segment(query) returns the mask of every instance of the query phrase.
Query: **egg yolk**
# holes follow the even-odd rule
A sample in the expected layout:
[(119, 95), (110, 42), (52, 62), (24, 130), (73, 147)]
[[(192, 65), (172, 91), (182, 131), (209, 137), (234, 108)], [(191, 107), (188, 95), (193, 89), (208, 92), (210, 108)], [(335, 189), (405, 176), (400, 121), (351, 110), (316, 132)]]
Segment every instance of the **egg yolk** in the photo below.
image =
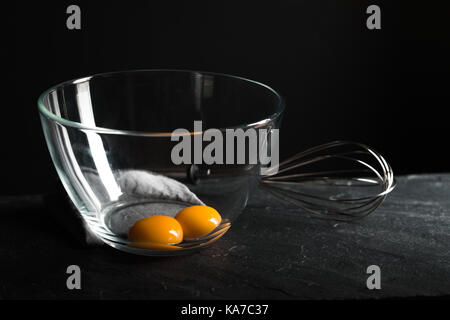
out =
[(129, 229), (129, 240), (136, 244), (144, 244), (146, 243), (156, 245), (160, 244), (165, 245), (177, 244), (183, 241), (183, 230), (179, 222), (174, 218), (167, 216), (151, 216), (138, 221)]
[(214, 208), (207, 206), (200, 206), (196, 205), (196, 206), (187, 207), (179, 212), (175, 218), (180, 224), (183, 230), (184, 236), (187, 238), (197, 238), (207, 234), (214, 230), (221, 222), (222, 219), (220, 215)]

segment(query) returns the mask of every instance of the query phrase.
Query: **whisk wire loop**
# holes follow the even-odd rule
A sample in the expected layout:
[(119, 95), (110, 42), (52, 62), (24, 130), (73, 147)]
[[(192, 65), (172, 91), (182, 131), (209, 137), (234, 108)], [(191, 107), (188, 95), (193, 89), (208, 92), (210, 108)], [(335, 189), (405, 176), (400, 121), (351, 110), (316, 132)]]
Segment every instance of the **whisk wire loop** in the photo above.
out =
[(334, 141), (317, 146), (308, 149), (295, 155), (268, 169), (268, 174), (261, 179), (261, 187), (276, 196), (287, 201), (304, 210), (322, 217), (342, 221), (349, 221), (361, 218), (371, 213), (380, 206), (386, 197), (395, 187), (395, 181), (392, 168), (380, 153), (361, 143), (349, 141)]

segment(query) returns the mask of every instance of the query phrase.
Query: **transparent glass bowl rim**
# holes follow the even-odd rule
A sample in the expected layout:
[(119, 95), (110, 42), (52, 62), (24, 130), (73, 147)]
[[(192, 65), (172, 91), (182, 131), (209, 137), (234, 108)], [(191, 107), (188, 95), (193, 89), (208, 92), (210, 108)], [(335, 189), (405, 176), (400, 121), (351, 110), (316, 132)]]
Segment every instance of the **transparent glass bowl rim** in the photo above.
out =
[[(171, 69), (142, 69), (138, 70), (116, 71), (114, 72), (100, 73), (85, 77), (69, 80), (53, 86), (42, 93), (38, 99), (38, 109), (41, 114), (55, 122), (67, 127), (75, 128), (81, 130), (94, 131), (98, 133), (120, 135), (159, 137), (169, 137), (175, 135), (184, 135), (183, 133), (161, 132), (132, 131), (92, 126), (88, 126), (78, 122), (65, 119), (51, 112), (44, 104), (44, 99), (51, 93), (59, 88), (70, 85), (86, 82), (94, 78), (124, 74), (128, 74), (150, 72), (166, 72), (170, 73), (174, 72), (207, 75), (226, 77), (255, 84), (267, 90), (277, 98), (278, 102), (275, 108), (276, 112), (259, 121), (248, 124), (239, 124), (235, 126), (231, 126), (226, 128), (214, 128), (222, 131), (229, 129), (245, 129), (258, 127), (262, 127), (281, 116), (284, 110), (285, 106), (284, 98), (276, 91), (267, 85), (253, 80), (242, 77), (227, 74), (202, 71)], [(204, 132), (189, 132), (189, 135), (201, 134)]]

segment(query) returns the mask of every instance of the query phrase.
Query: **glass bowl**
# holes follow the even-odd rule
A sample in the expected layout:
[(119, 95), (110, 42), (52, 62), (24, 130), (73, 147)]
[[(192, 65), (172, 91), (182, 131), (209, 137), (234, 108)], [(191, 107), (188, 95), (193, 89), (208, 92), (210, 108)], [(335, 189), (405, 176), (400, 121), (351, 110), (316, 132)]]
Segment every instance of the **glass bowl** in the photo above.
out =
[[(238, 142), (228, 150), (226, 135), (229, 130), (248, 132), (255, 129), (259, 139), (261, 130), (267, 130), (269, 139), (273, 129), (278, 129), (284, 107), (283, 100), (278, 93), (264, 84), (234, 76), (205, 72), (174, 70), (141, 70), (100, 74), (63, 83), (46, 90), (37, 100), (41, 121), (49, 151), (59, 176), (70, 199), (91, 230), (108, 245), (127, 252), (145, 255), (170, 255), (189, 252), (205, 247), (220, 238), (228, 229), (245, 207), (250, 193), (257, 183), (265, 163), (250, 161), (252, 150), (248, 136), (244, 162), (238, 160)], [(166, 215), (174, 217), (181, 209), (196, 204), (212, 206), (221, 214), (222, 222), (215, 230), (206, 236), (190, 240), (173, 247), (137, 246), (128, 240), (128, 231), (137, 220), (154, 215)], [(211, 153), (214, 161), (202, 157), (203, 153), (212, 140), (223, 146)], [(215, 134), (223, 134), (224, 140), (210, 138), (210, 142), (204, 139), (207, 129), (215, 129)], [(181, 143), (190, 141), (191, 149), (185, 148), (180, 152)], [(266, 141), (258, 139), (259, 148), (262, 141), (270, 150), (272, 145)]]

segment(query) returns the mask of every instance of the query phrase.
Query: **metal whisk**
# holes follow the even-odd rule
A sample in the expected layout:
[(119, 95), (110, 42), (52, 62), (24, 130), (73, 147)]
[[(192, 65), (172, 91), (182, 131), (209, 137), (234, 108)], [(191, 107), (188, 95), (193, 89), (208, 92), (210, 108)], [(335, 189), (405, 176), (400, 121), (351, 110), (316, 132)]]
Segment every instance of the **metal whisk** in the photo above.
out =
[(274, 195), (291, 203), (306, 211), (326, 218), (343, 221), (348, 221), (364, 217), (378, 208), (385, 198), (396, 187), (392, 169), (382, 155), (364, 144), (346, 141), (335, 141), (308, 149), (289, 158), (278, 165), (268, 169), (268, 174), (261, 179), (260, 186)]

